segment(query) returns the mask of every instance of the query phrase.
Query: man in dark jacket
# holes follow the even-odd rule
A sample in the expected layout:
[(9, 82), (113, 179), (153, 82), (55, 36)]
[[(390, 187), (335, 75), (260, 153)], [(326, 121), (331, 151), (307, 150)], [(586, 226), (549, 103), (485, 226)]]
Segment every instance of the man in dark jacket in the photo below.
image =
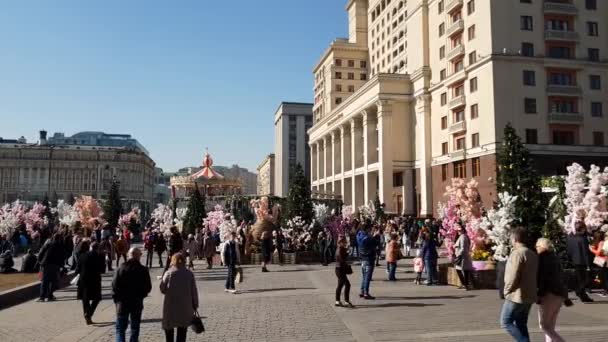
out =
[(41, 267), (42, 275), (40, 290), (40, 298), (36, 301), (41, 302), (45, 300), (52, 301), (56, 300), (53, 294), (57, 286), (60, 270), (64, 263), (65, 259), (64, 260), (65, 251), (61, 242), (63, 237), (57, 233), (53, 235), (50, 241), (46, 242), (39, 253), (39, 263)]
[(183, 239), (180, 233), (175, 226), (174, 226), (170, 228), (171, 234), (169, 240), (169, 251), (165, 267), (165, 271), (169, 268), (171, 260), (171, 258), (174, 254), (182, 251), (183, 249)]
[[(103, 256), (99, 252), (99, 243), (93, 242), (90, 246), (90, 251), (84, 251), (79, 257), (77, 272), (79, 276), (77, 290), (77, 298), (82, 301), (83, 313), (87, 325), (92, 324), (92, 317), (98, 305), (102, 298), (101, 280), (101, 276), (105, 268)], [(81, 244), (81, 250), (86, 250), (88, 247), (88, 242), (84, 240)]]
[[(366, 299), (376, 299), (369, 294), (369, 287), (372, 279), (375, 263), (377, 242), (376, 238), (369, 233), (370, 229), (369, 224), (366, 224), (362, 230), (357, 233), (357, 242), (361, 259), (362, 279), (360, 297)], [(374, 234), (378, 235), (379, 231)]]
[(580, 298), (581, 302), (585, 303), (594, 302), (588, 295), (586, 291), (586, 287), (588, 283), (590, 266), (589, 242), (587, 237), (585, 224), (581, 221), (575, 222), (576, 232), (577, 233), (568, 235), (567, 240), (567, 250), (569, 258), (575, 269), (576, 281), (575, 293)]
[(239, 257), (236, 242), (236, 232), (231, 232), (229, 240), (225, 242), (225, 245), (223, 249), (223, 253), (222, 257), (224, 264), (228, 269), (226, 282), (225, 285), (225, 291), (233, 293), (236, 293), (235, 284), (236, 268), (239, 263)]
[(117, 341), (125, 341), (126, 337), (126, 331), (130, 318), (131, 336), (130, 341), (138, 341), (139, 330), (143, 308), (143, 300), (148, 295), (151, 290), (151, 279), (147, 268), (140, 263), (141, 251), (137, 248), (131, 248), (128, 253), (128, 260), (119, 267), (115, 273), (112, 284), (112, 296), (116, 306), (117, 320), (116, 325), (117, 329)]
[(37, 266), (38, 260), (32, 249), (29, 249), (26, 255), (22, 258), (22, 262), (21, 271), (23, 273), (34, 273), (38, 272)]

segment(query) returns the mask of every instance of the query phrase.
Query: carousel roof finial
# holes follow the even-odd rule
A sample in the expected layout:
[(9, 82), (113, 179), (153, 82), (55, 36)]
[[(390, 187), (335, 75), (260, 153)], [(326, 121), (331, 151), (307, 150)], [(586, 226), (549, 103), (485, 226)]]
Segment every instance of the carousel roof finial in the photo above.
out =
[(203, 167), (200, 171), (196, 173), (191, 176), (194, 180), (201, 177), (209, 179), (213, 178), (217, 178), (222, 179), (225, 177), (214, 170), (213, 170), (212, 166), (213, 164), (213, 160), (211, 156), (208, 151), (208, 148), (204, 148), (207, 150), (206, 151), (202, 164), (202, 168)]

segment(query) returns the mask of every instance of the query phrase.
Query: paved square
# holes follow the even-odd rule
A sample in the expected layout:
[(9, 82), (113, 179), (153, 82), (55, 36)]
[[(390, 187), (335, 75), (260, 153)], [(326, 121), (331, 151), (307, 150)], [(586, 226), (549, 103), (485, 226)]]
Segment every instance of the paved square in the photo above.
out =
[[(360, 277), (358, 265), (354, 267), (355, 273), (351, 278), (354, 309), (332, 307), (336, 281), (332, 266), (325, 267), (314, 265), (281, 266), (271, 265), (271, 273), (261, 273), (258, 267), (245, 266), (245, 282), (239, 287), (240, 293), (236, 295), (223, 292), (225, 271), (222, 267), (206, 271), (200, 263), (195, 270), (200, 294), (201, 314), (205, 316), (206, 332), (200, 335), (189, 332), (188, 341), (437, 341), (490, 341), (494, 342), (511, 341), (497, 323), (501, 304), (495, 291), (478, 291), (464, 292), (448, 286), (430, 287), (414, 285), (410, 260), (404, 260), (398, 272), (398, 282), (393, 283), (384, 280), (386, 275), (384, 266), (375, 270), (372, 292), (378, 298), (374, 301), (361, 301), (357, 296)], [(60, 342), (83, 341), (114, 341), (114, 305), (109, 297), (110, 275), (105, 275), (103, 284), (104, 298), (94, 316), (95, 326), (86, 326), (82, 316), (80, 302), (76, 301), (75, 288), (70, 287), (57, 292), (58, 301), (54, 303), (36, 303), (32, 301), (0, 311), (0, 340), (4, 342), (15, 341), (55, 341)], [(608, 333), (608, 301), (595, 298), (596, 304), (583, 305), (577, 302), (574, 307), (562, 309), (559, 322), (561, 333), (567, 341), (605, 341)], [(140, 341), (165, 341), (161, 326), (162, 298), (155, 275), (160, 274), (160, 269), (156, 268), (151, 271), (154, 279), (152, 295), (146, 299)], [(544, 341), (538, 329), (536, 308), (532, 310), (530, 321), (534, 341)]]

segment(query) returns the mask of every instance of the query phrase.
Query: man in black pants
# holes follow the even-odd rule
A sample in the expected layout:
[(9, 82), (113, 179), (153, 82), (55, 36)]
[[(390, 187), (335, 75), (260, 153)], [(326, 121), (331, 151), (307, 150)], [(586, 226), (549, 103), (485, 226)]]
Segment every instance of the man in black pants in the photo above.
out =
[(581, 221), (575, 222), (576, 232), (577, 233), (568, 235), (567, 240), (567, 250), (571, 263), (574, 265), (576, 277), (576, 284), (575, 293), (583, 303), (589, 303), (594, 301), (588, 295), (586, 291), (586, 287), (588, 283), (590, 266), (589, 244), (587, 236), (585, 224)]

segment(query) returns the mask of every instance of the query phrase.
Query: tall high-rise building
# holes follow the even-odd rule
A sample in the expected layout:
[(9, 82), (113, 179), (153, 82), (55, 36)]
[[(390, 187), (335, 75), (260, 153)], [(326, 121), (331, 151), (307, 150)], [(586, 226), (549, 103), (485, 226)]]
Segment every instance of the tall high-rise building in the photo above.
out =
[(608, 96), (608, 25), (608, 2), (588, 0), (538, 0), (504, 1), (468, 0), (349, 0), (346, 9), (349, 19), (349, 38), (334, 40), (314, 69), (314, 125), (310, 131), (312, 190), (340, 194), (345, 203), (359, 206), (372, 200), (378, 195), (388, 211), (408, 214), (433, 215), (435, 204), (444, 200), (443, 193), (451, 178), (473, 178), (478, 180), (483, 201), (490, 206), (496, 195), (496, 156), (506, 124), (511, 123), (532, 152), (538, 169), (543, 174), (564, 173), (566, 165), (575, 161), (585, 164), (607, 165), (608, 149), (605, 145), (608, 121), (602, 110)]
[(307, 131), (312, 127), (313, 121), (313, 104), (288, 102), (282, 102), (275, 113), (274, 119), (275, 131), (275, 183), (274, 190), (276, 196), (285, 197), (288, 193), (290, 170), (298, 164), (301, 165), (307, 178), (310, 179), (310, 149), (308, 143), (308, 135)]

